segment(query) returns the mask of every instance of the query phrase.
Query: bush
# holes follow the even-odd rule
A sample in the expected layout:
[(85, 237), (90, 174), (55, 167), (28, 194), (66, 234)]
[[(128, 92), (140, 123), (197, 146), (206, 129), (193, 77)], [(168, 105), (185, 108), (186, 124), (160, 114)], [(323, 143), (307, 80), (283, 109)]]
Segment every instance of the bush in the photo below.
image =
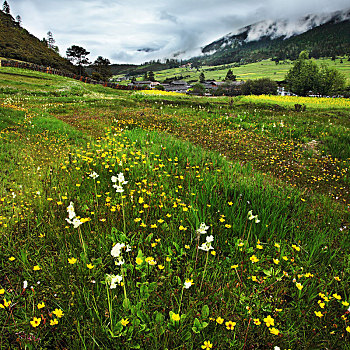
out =
[(246, 95), (276, 95), (277, 93), (277, 83), (274, 81), (268, 78), (264, 78), (260, 79), (254, 80), (249, 80), (244, 83), (241, 87), (241, 94)]
[(203, 85), (199, 83), (198, 83), (194, 85), (190, 91), (190, 93), (198, 95), (204, 95), (205, 93), (205, 89), (204, 85)]

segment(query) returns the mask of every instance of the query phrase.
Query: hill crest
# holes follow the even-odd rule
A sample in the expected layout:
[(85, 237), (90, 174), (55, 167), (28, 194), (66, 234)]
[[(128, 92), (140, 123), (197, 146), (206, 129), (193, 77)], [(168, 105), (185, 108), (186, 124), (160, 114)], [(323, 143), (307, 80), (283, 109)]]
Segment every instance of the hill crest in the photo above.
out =
[(71, 62), (61, 56), (53, 50), (47, 47), (47, 44), (37, 38), (19, 25), (10, 14), (6, 14), (0, 10), (0, 56), (9, 59), (14, 59), (59, 69), (73, 72), (77, 71)]

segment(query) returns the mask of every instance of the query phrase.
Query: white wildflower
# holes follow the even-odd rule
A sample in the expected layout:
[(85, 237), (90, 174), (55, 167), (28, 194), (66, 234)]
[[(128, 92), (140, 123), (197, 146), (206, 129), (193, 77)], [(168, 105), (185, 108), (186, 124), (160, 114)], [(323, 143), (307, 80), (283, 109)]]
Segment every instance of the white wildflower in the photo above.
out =
[(111, 255), (116, 258), (120, 256), (122, 248), (126, 246), (125, 245), (124, 243), (116, 243), (113, 247), (111, 251)]
[(206, 242), (209, 243), (213, 242), (214, 240), (214, 239), (213, 235), (208, 236), (206, 238)]
[[(73, 202), (70, 202), (70, 204), (67, 208), (67, 211), (69, 216), (69, 220), (71, 220), (76, 216), (74, 208), (74, 206)], [(66, 220), (68, 221), (67, 218)]]
[(66, 217), (66, 221), (70, 224), (72, 224), (74, 228), (77, 228), (82, 224), (84, 223), (79, 219), (76, 217), (74, 217), (73, 220), (67, 219)]
[(93, 179), (95, 179), (99, 177), (99, 176), (96, 172), (92, 172), (89, 176)]
[(188, 289), (192, 286), (193, 282), (193, 280), (191, 280), (187, 279), (184, 284), (184, 288)]
[(214, 249), (211, 245), (211, 243), (209, 242), (205, 242), (207, 243), (204, 243), (200, 246), (197, 248), (202, 250), (204, 251), (208, 251), (212, 249)]
[(115, 261), (115, 265), (118, 266), (120, 266), (124, 264), (125, 262), (125, 260), (120, 257), (119, 256), (118, 261)]
[(199, 228), (198, 230), (197, 228), (197, 233), (202, 234), (206, 234), (206, 233), (209, 228), (209, 227), (208, 225), (207, 227), (205, 223), (201, 223), (201, 224)]
[(118, 180), (121, 185), (125, 184), (128, 182), (124, 180), (126, 179), (125, 178), (123, 173), (119, 173), (118, 176)]
[(124, 191), (123, 187), (119, 185), (113, 185), (114, 189), (115, 187), (116, 193), (123, 193)]
[(119, 285), (123, 279), (123, 277), (119, 275), (111, 275), (107, 274), (107, 278), (106, 279), (109, 284), (110, 282), (110, 289), (115, 289), (118, 283), (118, 285)]

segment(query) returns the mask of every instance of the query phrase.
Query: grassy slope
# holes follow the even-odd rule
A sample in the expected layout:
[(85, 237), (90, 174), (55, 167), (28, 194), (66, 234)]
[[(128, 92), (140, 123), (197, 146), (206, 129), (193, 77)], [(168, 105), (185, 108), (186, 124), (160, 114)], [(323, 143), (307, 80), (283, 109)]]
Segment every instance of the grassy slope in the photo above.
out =
[[(87, 85), (60, 77), (14, 69), (0, 69), (1, 168), (6, 172), (1, 184), (2, 213), (0, 231), (4, 239), (0, 247), (0, 256), (3, 272), (0, 285), (5, 291), (5, 299), (12, 301), (11, 313), (0, 313), (3, 326), (0, 342), (5, 348), (13, 344), (20, 331), (20, 345), (34, 346), (36, 342), (26, 337), (30, 332), (40, 339), (40, 347), (96, 348), (127, 347), (160, 349), (181, 347), (196, 348), (208, 339), (218, 348), (241, 348), (246, 341), (252, 348), (278, 346), (285, 348), (344, 348), (347, 339), (346, 324), (341, 318), (346, 308), (334, 298), (327, 305), (323, 320), (313, 314), (319, 311), (318, 292), (337, 294), (348, 301), (348, 237), (339, 230), (347, 226), (349, 150), (342, 141), (349, 133), (348, 107), (315, 109), (300, 114), (286, 107), (256, 102), (252, 105), (241, 100), (164, 96), (150, 96)], [(128, 275), (127, 292), (132, 304), (131, 309), (123, 302), (123, 288), (107, 291), (102, 283), (108, 273), (118, 273), (109, 252), (113, 244), (122, 240), (134, 246), (126, 266)], [(194, 236), (200, 222), (207, 222), (214, 237), (215, 256), (200, 252), (197, 264)], [(78, 214), (91, 219), (76, 230), (65, 222), (66, 209), (72, 199)], [(110, 176), (123, 171), (129, 182), (125, 187), (125, 198), (121, 199), (111, 186)], [(249, 317), (261, 320), (271, 314), (282, 336), (272, 335), (264, 324), (257, 327)], [(151, 256), (166, 268), (134, 264), (137, 255), (141, 257)], [(194, 278), (194, 286), (183, 292), (181, 313), (179, 309), (182, 284), (187, 277)], [(238, 323), (233, 334), (215, 319), (219, 317)], [(169, 319), (169, 310), (187, 316), (179, 324)], [(246, 220), (249, 209), (262, 221), (257, 225)], [(34, 328), (28, 322), (43, 314), (40, 327)], [(23, 279), (35, 288), (22, 293)], [(305, 147), (313, 139), (321, 141), (315, 149)], [(64, 310), (63, 318), (51, 315), (55, 308)], [(93, 170), (100, 175), (95, 183), (89, 176)], [(299, 290), (292, 279), (297, 277), (304, 289)], [(314, 273), (315, 278), (297, 276), (307, 272)], [(253, 254), (261, 260), (253, 265), (250, 258)], [(73, 256), (78, 259), (73, 266), (66, 261)], [(130, 324), (125, 327), (119, 321), (128, 317)], [(283, 270), (290, 276), (275, 280)], [(255, 244), (258, 238), (263, 242), (263, 250)], [(291, 247), (292, 243), (303, 248), (300, 252)], [(40, 310), (36, 306), (43, 301), (46, 306)], [(58, 320), (58, 326), (48, 325), (54, 319)], [(95, 266), (91, 271), (86, 266), (89, 262)], [(274, 247), (274, 241), (280, 242), (281, 248)], [(127, 220), (124, 225), (122, 203)], [(237, 273), (230, 267), (238, 263)]]
[[(284, 63), (282, 62), (277, 65), (272, 60), (265, 60), (260, 62), (243, 65), (239, 67), (231, 67), (233, 74), (237, 75), (237, 80), (242, 80), (263, 78), (267, 77), (277, 81), (282, 81), (288, 71), (292, 66), (291, 62)], [(206, 79), (223, 80), (225, 77), (230, 65), (225, 66), (218, 66), (214, 67), (204, 66), (198, 73), (197, 71), (184, 68), (177, 68), (160, 71), (155, 73), (156, 80), (162, 81), (167, 78), (181, 75), (185, 77), (184, 80), (188, 81), (193, 80), (199, 80), (199, 74), (203, 71)], [(318, 64), (325, 63), (332, 67), (334, 67), (343, 73), (344, 73), (347, 79), (348, 83), (350, 83), (350, 62), (344, 57), (342, 65), (339, 58), (334, 61), (330, 59), (324, 59), (314, 60)], [(215, 71), (211, 69), (216, 68)]]

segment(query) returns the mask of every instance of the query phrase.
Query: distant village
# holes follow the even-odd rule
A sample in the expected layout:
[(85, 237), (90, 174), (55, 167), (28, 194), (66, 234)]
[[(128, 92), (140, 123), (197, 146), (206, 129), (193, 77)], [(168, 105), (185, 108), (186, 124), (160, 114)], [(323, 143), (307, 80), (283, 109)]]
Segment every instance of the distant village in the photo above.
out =
[[(114, 82), (121, 82), (132, 79), (130, 83), (127, 84), (128, 88), (133, 89), (139, 89), (162, 90), (168, 92), (173, 92), (185, 94), (199, 94), (208, 96), (225, 94), (234, 95), (240, 95), (242, 88), (246, 81), (240, 80), (236, 80), (236, 77), (230, 69), (226, 78), (222, 81), (210, 80), (206, 80), (203, 73), (199, 81), (193, 82), (194, 81), (189, 82), (185, 81), (182, 76), (165, 79), (162, 83), (154, 79), (154, 72), (145, 73), (143, 80), (137, 81), (135, 77), (126, 76), (113, 79)], [(285, 90), (285, 88), (276, 84), (269, 93), (281, 95), (293, 95), (290, 92)], [(179, 67), (187, 70), (195, 69), (191, 66), (191, 62)]]
[[(161, 84), (160, 82), (144, 81), (138, 81), (128, 84), (128, 86), (133, 87), (141, 87), (147, 89), (155, 89), (161, 85), (165, 91), (170, 92), (187, 93), (194, 86), (183, 80), (175, 80), (169, 83), (165, 83)], [(208, 94), (211, 90), (216, 90), (226, 82), (222, 82), (213, 80), (207, 80), (201, 83), (204, 87)], [(243, 84), (243, 81), (236, 81), (231, 84), (239, 85)]]
[[(190, 92), (194, 85), (190, 84), (183, 80), (175, 80), (169, 83), (162, 83), (155, 81), (144, 80), (142, 81), (137, 81), (129, 83), (128, 87), (132, 88), (153, 89), (162, 86), (162, 90), (169, 92), (174, 92), (181, 93), (185, 94)], [(202, 83), (200, 83), (205, 89), (205, 95), (209, 96), (225, 84), (228, 83), (224, 81), (206, 80)], [(277, 94), (283, 96), (289, 96), (294, 94), (288, 91), (283, 87), (277, 87)], [(241, 80), (239, 81), (230, 81), (230, 86), (238, 88), (246, 82)]]

